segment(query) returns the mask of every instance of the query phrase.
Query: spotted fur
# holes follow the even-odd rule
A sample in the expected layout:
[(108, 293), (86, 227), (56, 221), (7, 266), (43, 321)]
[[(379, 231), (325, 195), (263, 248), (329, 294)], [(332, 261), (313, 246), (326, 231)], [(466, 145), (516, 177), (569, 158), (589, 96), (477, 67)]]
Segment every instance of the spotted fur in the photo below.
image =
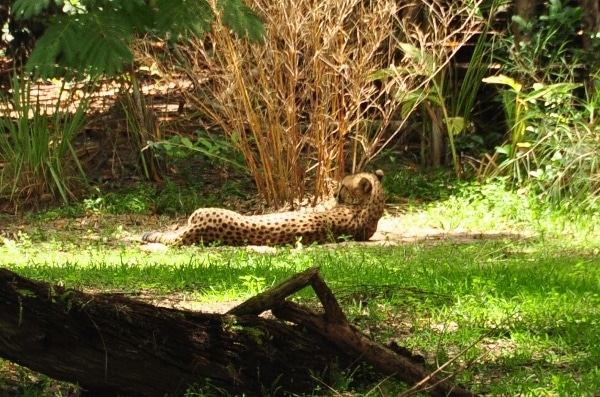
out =
[(215, 243), (234, 246), (253, 245), (268, 245), (272, 246), (293, 245), (299, 241), (303, 244), (335, 242), (347, 236), (357, 241), (366, 241), (376, 232), (378, 222), (383, 213), (385, 202), (384, 193), (380, 182), (383, 176), (383, 171), (379, 170), (374, 173), (360, 173), (347, 176), (341, 181), (335, 194), (336, 204), (332, 209), (320, 212), (289, 212), (247, 216), (229, 210), (217, 208), (202, 208), (197, 210), (189, 217), (187, 226), (177, 231), (169, 233), (151, 232), (143, 235), (142, 240), (148, 242), (157, 242), (174, 245), (210, 244)]

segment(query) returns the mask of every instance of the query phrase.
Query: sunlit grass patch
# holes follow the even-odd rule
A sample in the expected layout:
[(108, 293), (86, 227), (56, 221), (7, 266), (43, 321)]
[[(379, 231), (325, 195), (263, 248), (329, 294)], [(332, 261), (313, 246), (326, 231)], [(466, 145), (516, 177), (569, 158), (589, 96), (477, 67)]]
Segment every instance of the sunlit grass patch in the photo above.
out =
[[(580, 215), (549, 212), (517, 192), (509, 192), (499, 187), (475, 185), (442, 201), (406, 210), (398, 220), (414, 228), (434, 226), (445, 230), (506, 231), (495, 238), (464, 241), (448, 239), (434, 242), (424, 239), (417, 243), (373, 245), (342, 244), (299, 248), (283, 247), (263, 254), (243, 248), (219, 247), (172, 247), (151, 252), (142, 250), (138, 242), (120, 239), (140, 230), (139, 218), (98, 213), (83, 218), (35, 217), (33, 227), (16, 228), (21, 234), (19, 239), (6, 238), (0, 248), (0, 264), (26, 276), (92, 292), (118, 292), (154, 302), (164, 301), (194, 310), (212, 310), (242, 301), (279, 283), (291, 275), (317, 265), (323, 276), (341, 302), (350, 321), (370, 337), (382, 343), (393, 341), (424, 357), (428, 365), (434, 367), (454, 357), (473, 344), (449, 369), (461, 371), (458, 381), (473, 390), (494, 395), (562, 395), (595, 396), (600, 392), (599, 368), (600, 354), (600, 277), (599, 240), (595, 214)], [(368, 394), (373, 385), (351, 384), (353, 374), (346, 374), (347, 379), (335, 390), (357, 396)], [(293, 298), (311, 305), (317, 304), (313, 292), (306, 288)], [(402, 386), (387, 379), (384, 390), (398, 394)]]
[[(250, 252), (244, 249), (190, 247), (149, 254), (135, 249), (90, 249), (68, 253), (54, 252), (48, 247), (7, 261), (6, 246), (0, 246), (2, 263), (26, 276), (74, 287), (160, 294), (183, 294), (187, 299), (208, 302), (239, 301), (280, 282), (288, 276), (312, 266), (320, 266), (325, 279), (339, 297), (352, 321), (382, 343), (392, 339), (424, 356), (431, 366), (447, 360), (478, 339), (483, 339), (456, 364), (468, 365), (459, 380), (474, 389), (495, 394), (521, 393), (532, 396), (539, 392), (556, 393), (560, 390), (575, 390), (582, 395), (592, 395), (599, 385), (595, 377), (600, 359), (600, 338), (596, 330), (600, 322), (600, 260), (573, 250), (562, 252), (561, 246), (535, 239), (531, 241), (482, 241), (470, 244), (420, 244), (379, 247), (352, 246), (312, 247), (302, 250), (284, 248), (268, 254)], [(314, 300), (314, 295), (307, 290), (298, 295), (303, 300)], [(587, 387), (577, 383), (578, 378), (587, 381)]]

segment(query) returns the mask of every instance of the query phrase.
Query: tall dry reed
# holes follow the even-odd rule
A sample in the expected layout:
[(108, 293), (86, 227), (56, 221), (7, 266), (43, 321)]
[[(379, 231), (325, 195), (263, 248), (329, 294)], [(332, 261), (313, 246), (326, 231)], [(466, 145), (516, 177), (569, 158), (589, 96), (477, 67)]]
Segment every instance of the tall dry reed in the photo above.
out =
[(444, 56), (435, 58), (433, 73), (445, 66), (458, 47), (470, 38), (472, 24), (450, 11), (461, 11), (468, 20), (473, 18), (474, 11), (461, 2), (462, 8), (452, 5), (452, 10), (438, 2), (410, 3), (400, 8), (396, 0), (365, 1), (361, 0), (250, 0), (250, 4), (263, 18), (268, 34), (265, 45), (253, 44), (235, 37), (217, 21), (211, 34), (182, 48), (180, 60), (195, 86), (188, 98), (200, 111), (205, 128), (224, 132), (244, 154), (259, 191), (271, 206), (279, 206), (304, 196), (308, 181), (314, 183), (315, 201), (328, 193), (328, 178), (340, 179), (345, 173), (360, 171), (387, 145), (402, 133), (409, 112), (400, 112), (399, 108), (406, 105), (400, 98), (421, 89), (432, 76), (398, 73), (386, 79), (372, 79), (375, 73), (396, 63), (415, 69), (414, 60), (403, 61), (398, 43), (413, 43), (424, 51), (432, 50)]
[(370, 156), (372, 136), (384, 131), (395, 113), (397, 105), (388, 99), (389, 92), (378, 83), (367, 80), (367, 76), (390, 63), (393, 51), (391, 37), (396, 26), (395, 16), (398, 10), (395, 1), (364, 2), (357, 0), (293, 1), (253, 0), (250, 5), (263, 17), (269, 36), (264, 45), (254, 45), (234, 37), (217, 22), (208, 39), (195, 41), (185, 52), (189, 73), (196, 82), (196, 89), (190, 97), (201, 111), (206, 124), (224, 131), (244, 154), (259, 191), (271, 205), (280, 206), (304, 195), (307, 180), (313, 180), (316, 199), (327, 193), (327, 180), (364, 167)]

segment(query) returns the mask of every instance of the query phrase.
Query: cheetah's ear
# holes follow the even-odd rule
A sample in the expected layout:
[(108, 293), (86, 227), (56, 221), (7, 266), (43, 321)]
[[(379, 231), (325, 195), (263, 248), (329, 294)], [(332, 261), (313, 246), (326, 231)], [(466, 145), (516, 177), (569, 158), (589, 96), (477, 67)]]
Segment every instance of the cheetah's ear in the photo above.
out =
[(360, 182), (359, 183), (359, 187), (364, 193), (369, 194), (371, 193), (373, 187), (371, 182), (369, 179), (365, 178), (361, 178)]
[(380, 169), (379, 169), (374, 172), (374, 173), (377, 177), (379, 180), (380, 181), (381, 181), (384, 175), (384, 171)]

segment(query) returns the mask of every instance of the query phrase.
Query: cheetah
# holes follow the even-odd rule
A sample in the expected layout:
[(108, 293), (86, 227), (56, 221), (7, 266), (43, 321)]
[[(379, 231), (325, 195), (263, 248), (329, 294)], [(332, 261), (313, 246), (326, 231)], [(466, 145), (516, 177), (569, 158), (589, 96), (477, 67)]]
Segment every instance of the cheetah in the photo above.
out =
[(168, 233), (154, 232), (145, 233), (142, 237), (142, 241), (175, 245), (186, 245), (199, 244), (208, 245), (214, 243), (231, 246), (258, 245), (276, 246), (302, 244), (338, 242), (347, 236), (357, 241), (368, 241), (376, 231), (378, 222), (384, 212), (385, 198), (381, 182), (383, 171), (379, 170), (373, 173), (364, 172), (346, 176), (340, 183), (334, 195), (337, 204), (329, 210), (318, 212), (289, 212), (247, 216), (229, 210), (217, 208), (199, 208), (189, 217), (187, 225), (180, 230)]

